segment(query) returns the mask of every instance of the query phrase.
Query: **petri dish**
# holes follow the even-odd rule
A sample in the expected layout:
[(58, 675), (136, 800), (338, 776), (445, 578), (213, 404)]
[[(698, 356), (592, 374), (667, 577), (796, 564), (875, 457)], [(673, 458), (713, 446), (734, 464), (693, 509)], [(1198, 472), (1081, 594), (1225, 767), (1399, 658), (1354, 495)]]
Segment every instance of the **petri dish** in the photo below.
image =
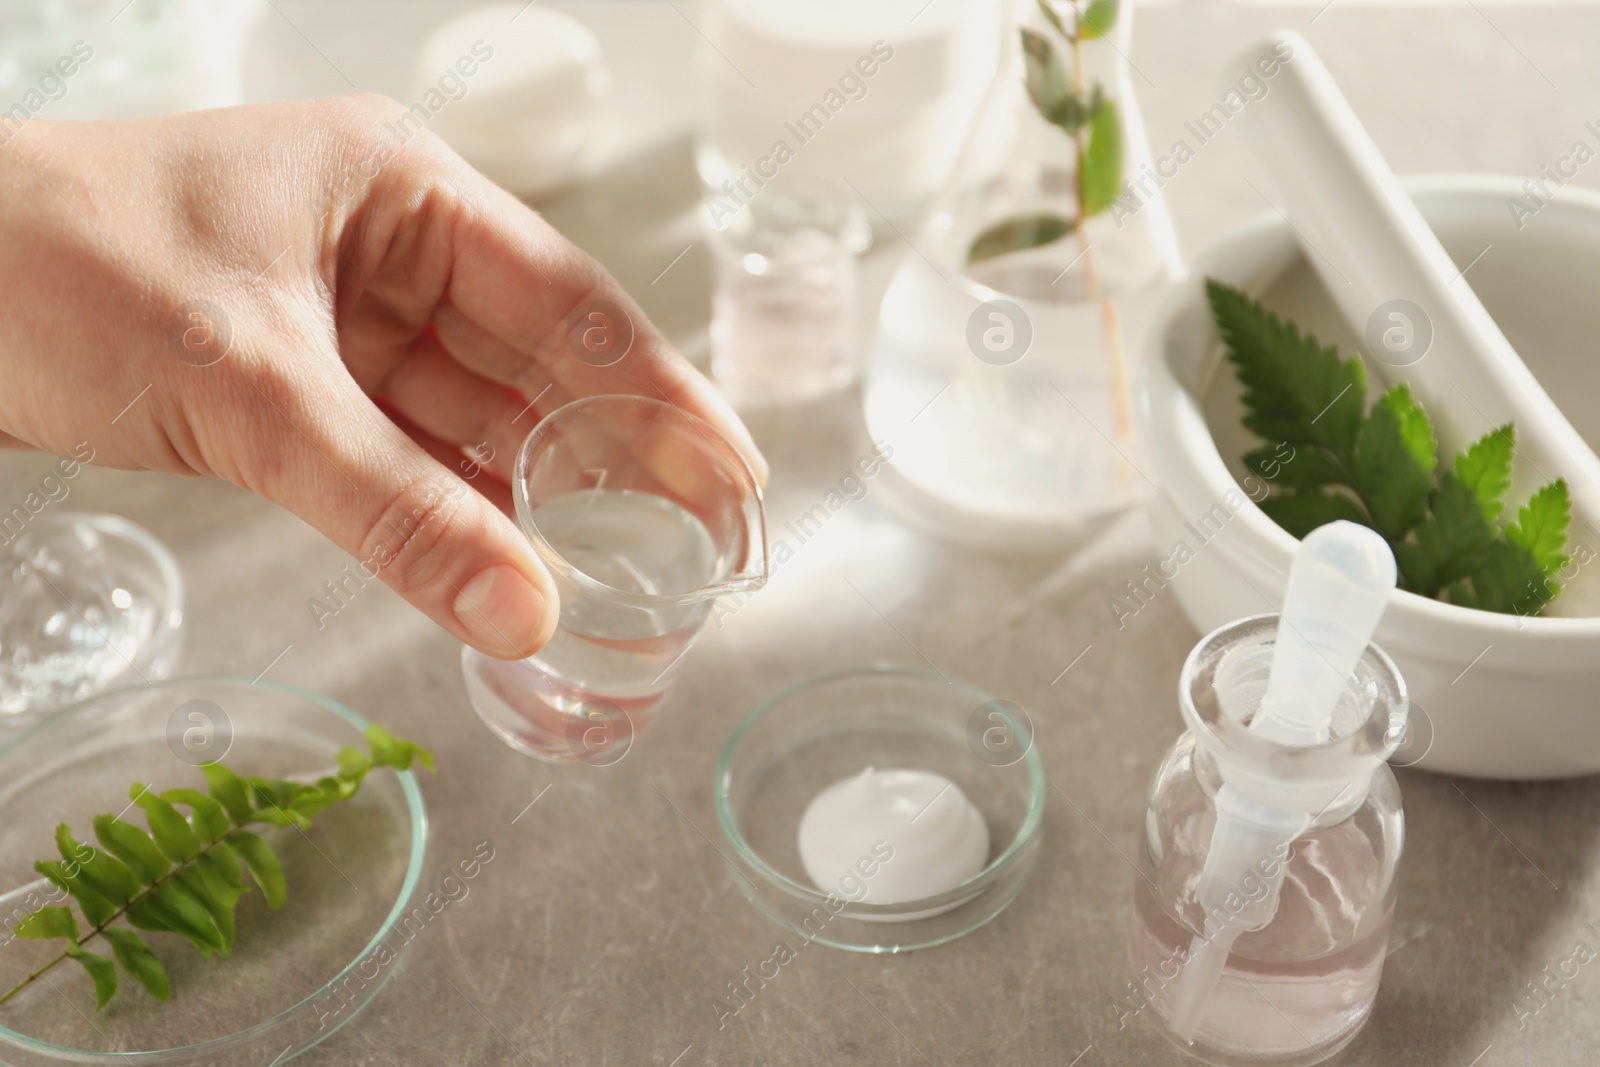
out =
[(177, 564), (165, 546), (145, 529), (116, 515), (45, 511), (13, 530), (14, 518), (7, 516), (0, 542), (0, 724), (26, 724), (54, 710), (116, 686), (162, 680), (171, 674), (180, 651), (185, 589)]
[[(999, 915), (1025, 886), (1039, 852), (1047, 780), (1025, 710), (966, 683), (926, 669), (892, 664), (877, 664), (842, 669), (800, 680), (774, 693), (747, 715), (727, 742), (717, 767), (713, 793), (719, 824), (734, 853), (740, 888), (761, 913), (801, 938), (853, 951), (887, 954), (932, 947), (966, 935)], [(930, 770), (951, 779), (978, 808), (990, 830), (991, 852), (985, 869), (947, 892), (892, 904), (868, 904), (813, 885), (801, 862), (796, 838), (802, 814), (817, 792), (868, 767)]]
[[(424, 860), (427, 823), (422, 796), (413, 775), (384, 770), (369, 775), (357, 797), (323, 811), (309, 831), (262, 829), (282, 863), (288, 885), (287, 900), (274, 912), (254, 889), (237, 904), (237, 940), (230, 957), (206, 960), (176, 934), (145, 934), (172, 981), (172, 999), (160, 1004), (119, 970), (120, 991), (97, 1013), (93, 985), (80, 967), (66, 962), (0, 1008), (0, 1062), (17, 1067), (51, 1064), (259, 1065), (284, 1063), (333, 1034), (377, 995), (402, 962), (407, 942), (425, 929), (427, 909), (411, 910)], [(11, 938), (13, 925), (39, 904), (18, 891), (35, 881), (34, 859), (54, 858), (53, 831), (58, 822), (70, 823), (78, 840), (92, 841), (91, 816), (125, 809), (130, 783), (205, 789), (198, 764), (218, 758), (239, 773), (286, 776), (330, 770), (342, 745), (364, 746), (365, 719), (329, 698), (283, 684), (208, 676), (115, 690), (58, 711), (0, 747), (0, 928), (0, 990), (8, 990), (55, 953), (52, 943)]]

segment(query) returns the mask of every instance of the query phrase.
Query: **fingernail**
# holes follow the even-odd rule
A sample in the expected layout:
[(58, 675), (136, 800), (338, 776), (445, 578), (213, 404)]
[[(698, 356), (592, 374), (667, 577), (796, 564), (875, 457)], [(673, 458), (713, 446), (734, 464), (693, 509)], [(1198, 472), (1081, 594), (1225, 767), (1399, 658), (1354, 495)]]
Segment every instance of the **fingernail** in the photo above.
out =
[(461, 589), (453, 605), (453, 610), (459, 622), (482, 649), (506, 656), (529, 655), (544, 629), (546, 598), (520, 571), (508, 564), (495, 564), (480, 570)]

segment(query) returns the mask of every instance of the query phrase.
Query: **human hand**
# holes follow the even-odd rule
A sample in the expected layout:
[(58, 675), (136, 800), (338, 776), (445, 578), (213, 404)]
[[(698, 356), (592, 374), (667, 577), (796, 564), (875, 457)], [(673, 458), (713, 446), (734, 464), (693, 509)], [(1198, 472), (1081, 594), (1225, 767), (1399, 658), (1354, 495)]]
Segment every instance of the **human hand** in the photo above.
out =
[[(738, 446), (763, 481), (766, 466), (737, 417), (599, 266), (521, 203), (475, 172), (425, 129), (399, 136), (404, 108), (382, 97), (355, 96), (108, 123), (29, 123), (0, 148), (0, 446), (69, 453), (86, 440), (97, 464), (221, 477), (279, 503), (311, 524), (456, 637), (492, 656), (517, 659), (538, 650), (555, 629), (559, 605), (551, 578), (509, 517), (508, 477), (519, 442), (543, 414), (581, 395), (625, 393), (662, 398), (706, 420)], [(592, 300), (633, 338), (624, 356), (611, 363), (622, 335), (583, 333)]]

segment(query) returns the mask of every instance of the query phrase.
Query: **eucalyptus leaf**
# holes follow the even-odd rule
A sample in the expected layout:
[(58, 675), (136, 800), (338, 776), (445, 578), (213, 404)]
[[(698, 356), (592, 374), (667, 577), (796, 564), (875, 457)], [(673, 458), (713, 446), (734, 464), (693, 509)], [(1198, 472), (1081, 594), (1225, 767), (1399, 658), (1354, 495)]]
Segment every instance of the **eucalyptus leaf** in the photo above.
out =
[(1074, 134), (1098, 114), (1103, 105), (1102, 91), (1097, 85), (1087, 98), (1069, 92), (1058, 101), (1054, 111), (1044, 116), (1068, 134)]
[[(1054, 115), (1062, 99), (1071, 93), (1069, 81), (1052, 44), (1044, 35), (1025, 27), (1020, 30), (1025, 67), (1025, 84), (1030, 97), (1038, 111), (1048, 119)], [(377, 758), (377, 746), (374, 746), (374, 757)]]
[(1114, 101), (1107, 99), (1101, 102), (1090, 124), (1087, 144), (1081, 160), (1080, 189), (1083, 214), (1088, 217), (1102, 213), (1116, 200), (1121, 190), (1123, 158), (1121, 138), (1121, 126), (1117, 107)]
[(1092, 0), (1084, 11), (1079, 23), (1079, 36), (1086, 40), (1104, 37), (1114, 28), (1119, 12), (1119, 0)]
[(1073, 225), (1070, 220), (1049, 214), (1032, 214), (1005, 219), (987, 228), (975, 238), (968, 250), (967, 262), (975, 263), (1009, 253), (1045, 245), (1054, 242), (1072, 231)]

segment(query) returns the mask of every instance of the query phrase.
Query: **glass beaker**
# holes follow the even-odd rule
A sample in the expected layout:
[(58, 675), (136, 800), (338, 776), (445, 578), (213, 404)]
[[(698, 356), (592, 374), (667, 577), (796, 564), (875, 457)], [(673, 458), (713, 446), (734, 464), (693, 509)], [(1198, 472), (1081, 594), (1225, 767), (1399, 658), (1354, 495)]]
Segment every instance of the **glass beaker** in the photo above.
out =
[[(1381, 978), (1404, 838), (1404, 819), (1398, 783), (1385, 762), (1402, 739), (1409, 708), (1404, 682), (1388, 655), (1369, 644), (1335, 710), (1329, 742), (1298, 747), (1278, 744), (1248, 729), (1270, 676), (1278, 615), (1261, 615), (1232, 622), (1202, 639), (1184, 663), (1178, 698), (1187, 729), (1162, 760), (1149, 789), (1131, 921), (1132, 977), (1117, 1013), (1124, 1027), (1149, 1009), (1150, 1021), (1176, 1045), (1209, 1064), (1289, 1067), (1324, 1062), (1351, 1041), (1368, 1019)], [(1219, 905), (1208, 911), (1195, 897), (1213, 841), (1223, 786), (1235, 790), (1234, 806), (1271, 822), (1280, 814), (1292, 814), (1300, 831), (1248, 864)], [(1203, 942), (1228, 948), (1219, 970), (1208, 971)]]
[(714, 258), (714, 284), (710, 337), (713, 375), (722, 391), (735, 405), (750, 406), (802, 403), (844, 387), (857, 375), (857, 256), (870, 241), (870, 232), (859, 208), (847, 202), (818, 197), (792, 197), (773, 191), (747, 205), (722, 228), (707, 231)]
[(1128, 57), (1131, 14), (1127, 0), (1018, 0), (1020, 22), (1007, 34), (1010, 56), (975, 123), (950, 186), (905, 256), (882, 303), (878, 338), (866, 376), (865, 407), (870, 434), (895, 443), (893, 470), (932, 503), (983, 524), (1047, 533), (1136, 504), (1147, 490), (1134, 412), (1142, 328), (1163, 286), (1182, 269), (1160, 184), (1147, 180), (1150, 154), (1132, 88)]
[(536, 655), (517, 661), (497, 660), (465, 647), (461, 659), (469, 698), (482, 720), (512, 747), (543, 760), (607, 765), (621, 758), (652, 719), (717, 597), (761, 588), (768, 576), (764, 513), (759, 482), (737, 449), (709, 424), (667, 402), (639, 396), (609, 395), (576, 400), (547, 415), (524, 440), (514, 467), (513, 490), (519, 523), (553, 576), (560, 599), (559, 624), (550, 642)]

